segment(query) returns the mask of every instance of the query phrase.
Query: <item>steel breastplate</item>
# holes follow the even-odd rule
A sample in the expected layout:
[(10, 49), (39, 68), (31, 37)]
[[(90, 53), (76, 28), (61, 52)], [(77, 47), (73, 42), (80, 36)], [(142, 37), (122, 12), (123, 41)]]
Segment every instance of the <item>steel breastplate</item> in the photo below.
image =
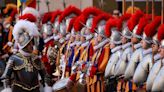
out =
[(21, 57), (23, 56), (19, 53), (17, 54), (12, 56), (12, 58), (9, 58), (13, 60), (13, 64), (14, 80), (13, 85), (21, 87), (23, 89), (27, 90), (31, 90), (36, 88), (39, 87), (38, 82), (38, 71), (42, 69), (41, 65), (41, 61), (40, 63), (39, 59), (35, 59), (35, 57), (29, 57), (32, 59), (28, 59), (24, 57)]

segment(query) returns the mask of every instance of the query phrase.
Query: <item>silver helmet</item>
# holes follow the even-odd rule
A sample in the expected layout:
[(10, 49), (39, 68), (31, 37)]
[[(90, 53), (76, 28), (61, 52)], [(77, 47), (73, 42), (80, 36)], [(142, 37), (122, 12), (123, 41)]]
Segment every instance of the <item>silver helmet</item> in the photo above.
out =
[(143, 35), (142, 40), (143, 40), (150, 44), (152, 43), (152, 38), (147, 36), (144, 32)]
[(28, 43), (35, 37), (39, 37), (40, 33), (39, 34), (37, 26), (33, 23), (25, 20), (22, 20), (18, 21), (14, 27), (13, 32), (13, 36), (16, 42), (18, 43), (19, 49), (23, 49), (26, 45), (27, 46)]
[(66, 24), (63, 20), (60, 24), (60, 31), (59, 31), (62, 35), (66, 35), (66, 27), (67, 29)]
[(98, 25), (97, 30), (98, 28), (98, 34), (106, 35), (105, 34), (105, 27), (106, 21), (105, 20), (101, 20), (99, 24)]
[(58, 16), (55, 20), (54, 25), (53, 23), (53, 27), (55, 31), (59, 31), (59, 25)]
[(121, 44), (121, 33), (119, 31), (118, 32), (116, 28), (112, 28), (111, 32), (112, 32), (110, 39), (110, 42), (116, 44)]
[(157, 38), (157, 33), (153, 36), (152, 43), (158, 45), (160, 44)]
[(49, 36), (53, 34), (52, 30), (52, 26), (50, 22), (49, 22), (45, 24), (43, 24), (42, 28), (42, 32)]
[(93, 18), (92, 17), (88, 18), (88, 20), (86, 22), (86, 24), (87, 28), (91, 28), (93, 22)]
[(122, 36), (126, 37), (127, 39), (131, 39), (132, 35), (131, 32), (130, 32), (128, 27), (125, 27), (122, 32)]

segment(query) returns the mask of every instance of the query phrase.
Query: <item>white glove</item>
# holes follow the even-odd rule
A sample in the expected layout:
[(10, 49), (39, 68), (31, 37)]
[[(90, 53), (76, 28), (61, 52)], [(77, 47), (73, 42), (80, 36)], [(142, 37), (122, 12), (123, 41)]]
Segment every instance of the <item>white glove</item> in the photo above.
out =
[(45, 83), (44, 92), (52, 92), (52, 87), (51, 87), (46, 84)]
[(12, 92), (12, 89), (10, 88), (6, 88), (1, 91), (2, 92)]

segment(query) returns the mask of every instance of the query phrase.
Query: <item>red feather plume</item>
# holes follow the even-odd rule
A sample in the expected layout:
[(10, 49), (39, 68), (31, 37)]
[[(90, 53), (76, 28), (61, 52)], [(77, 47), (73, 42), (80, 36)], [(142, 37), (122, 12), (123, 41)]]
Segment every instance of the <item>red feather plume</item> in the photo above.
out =
[(37, 19), (36, 18), (33, 14), (29, 13), (28, 13), (26, 14), (25, 14), (19, 17), (20, 21), (22, 19), (23, 20), (27, 20), (31, 22), (36, 22)]
[(125, 14), (121, 16), (118, 22), (117, 28), (120, 30), (122, 29), (123, 23), (124, 21), (128, 21), (130, 19), (131, 15), (132, 14)]
[(96, 16), (102, 13), (103, 12), (99, 9), (95, 7), (87, 7), (89, 8), (85, 8), (82, 13), (83, 14), (85, 14), (83, 15), (87, 17), (91, 14), (95, 16)]
[(73, 14), (78, 15), (82, 14), (81, 13), (81, 10), (77, 8), (74, 6), (70, 6), (66, 8), (60, 16), (59, 19), (59, 23), (67, 16), (73, 13)]
[(114, 27), (118, 28), (117, 27), (118, 21), (119, 19), (114, 18), (116, 19), (114, 19), (112, 18), (108, 20), (106, 24), (105, 31), (105, 35), (108, 37), (112, 36), (111, 35), (111, 29)]
[(82, 13), (83, 15), (83, 16), (82, 20), (84, 24), (85, 24), (89, 16), (90, 15), (97, 16), (102, 13), (103, 13), (101, 10), (95, 7), (87, 7), (89, 8), (85, 8)]
[(142, 35), (143, 32), (145, 27), (149, 22), (150, 18), (149, 20), (149, 17), (145, 16), (141, 18), (140, 19), (138, 25), (138, 27), (136, 33), (138, 35)]
[(81, 24), (85, 22), (83, 19), (84, 16), (82, 15), (79, 16), (78, 16), (74, 22), (73, 26), (76, 32), (80, 31), (80, 30), (85, 26)]
[(94, 33), (94, 31), (96, 28), (98, 24), (101, 20), (105, 20), (106, 21), (112, 16), (106, 13), (103, 13), (97, 16), (93, 19), (93, 23), (90, 31), (93, 33)]
[(145, 27), (144, 31), (147, 37), (153, 37), (157, 32), (157, 28), (160, 26), (161, 22), (161, 18), (162, 17), (159, 16), (155, 17), (155, 18), (152, 22), (148, 24), (149, 25)]
[(68, 27), (67, 32), (71, 32), (71, 30), (73, 26), (74, 21), (78, 18), (76, 17), (75, 17), (71, 19)]
[(48, 12), (44, 14), (42, 20), (42, 24), (46, 23), (51, 20), (52, 12)]
[(144, 14), (142, 11), (139, 10), (135, 12), (135, 15), (134, 13), (128, 22), (128, 24), (127, 25), (130, 31), (133, 31), (134, 27), (138, 24), (139, 20)]
[(53, 12), (52, 11), (51, 23), (55, 23), (54, 22), (57, 17), (57, 16), (61, 15), (62, 11), (58, 10), (57, 10)]
[(164, 38), (164, 24), (163, 24), (159, 27), (158, 31), (157, 36), (159, 42), (163, 40)]

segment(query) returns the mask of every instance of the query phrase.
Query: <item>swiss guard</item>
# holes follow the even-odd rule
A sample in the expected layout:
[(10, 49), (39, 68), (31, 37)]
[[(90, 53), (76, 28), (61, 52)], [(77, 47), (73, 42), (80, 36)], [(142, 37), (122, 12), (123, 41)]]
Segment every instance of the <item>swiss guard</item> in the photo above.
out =
[(138, 28), (134, 26), (140, 26), (138, 25), (137, 25), (140, 20), (140, 19), (143, 15), (143, 12), (139, 10), (137, 11), (135, 11), (137, 12), (133, 14), (129, 20), (127, 26), (128, 24), (128, 28), (131, 33), (132, 37), (131, 39), (133, 52), (131, 58), (130, 57), (130, 62), (128, 62), (128, 64), (124, 74), (125, 76), (124, 75), (125, 80), (127, 80), (125, 87), (125, 91), (127, 92), (130, 91), (134, 90), (132, 91), (136, 90), (136, 86), (132, 80), (132, 78), (133, 76), (138, 63), (143, 60), (141, 59), (143, 58), (142, 55), (143, 49), (141, 48), (141, 44), (140, 42), (142, 37), (143, 31), (143, 27), (146, 27), (144, 26), (146, 25), (140, 27), (142, 28), (138, 29), (136, 29)]
[[(39, 74), (40, 74), (43, 81), (43, 86), (48, 86), (50, 82), (50, 80), (47, 73), (46, 72), (44, 66), (41, 61), (39, 57), (32, 53), (33, 51), (34, 42), (34, 38), (39, 36), (41, 34), (39, 34), (37, 26), (33, 23), (25, 20), (19, 20), (14, 27), (13, 31), (13, 35), (15, 40), (18, 44), (19, 48), (18, 53), (12, 55), (9, 59), (4, 73), (1, 78), (2, 79), (6, 80), (4, 81), (6, 85), (5, 87), (6, 87), (3, 92), (30, 92), (28, 91), (35, 92), (40, 92), (39, 89), (38, 73)], [(14, 78), (12, 82), (10, 80), (12, 72), (13, 74), (14, 72)], [(10, 83), (11, 82), (12, 85), (9, 85)], [(52, 89), (49, 87), (50, 90), (49, 91)], [(12, 87), (12, 91), (11, 89)]]
[(163, 86), (164, 88), (164, 82), (162, 78), (164, 77), (163, 73), (164, 75), (164, 65), (163, 67), (164, 63), (164, 33), (163, 28), (164, 30), (164, 25), (163, 24), (159, 27), (158, 31), (157, 36), (160, 46), (159, 51), (160, 57), (161, 59), (156, 63), (160, 62), (160, 64), (158, 64), (160, 69), (159, 68), (159, 72), (158, 70), (155, 76), (157, 76), (155, 78), (151, 89), (153, 90), (150, 90), (155, 92), (156, 90), (156, 92), (159, 91), (157, 92), (162, 91), (160, 92), (164, 91)]
[[(159, 31), (157, 28), (154, 30), (152, 30), (153, 35), (152, 33), (151, 37), (152, 35), (152, 55), (153, 55), (152, 59), (152, 63), (153, 65), (150, 71), (149, 72), (146, 82), (146, 89), (147, 91), (151, 91), (152, 86), (156, 76), (157, 76), (158, 73), (161, 67), (160, 58), (161, 60), (160, 54), (158, 52), (160, 43), (157, 37), (157, 35)], [(152, 24), (154, 24), (153, 22)]]

